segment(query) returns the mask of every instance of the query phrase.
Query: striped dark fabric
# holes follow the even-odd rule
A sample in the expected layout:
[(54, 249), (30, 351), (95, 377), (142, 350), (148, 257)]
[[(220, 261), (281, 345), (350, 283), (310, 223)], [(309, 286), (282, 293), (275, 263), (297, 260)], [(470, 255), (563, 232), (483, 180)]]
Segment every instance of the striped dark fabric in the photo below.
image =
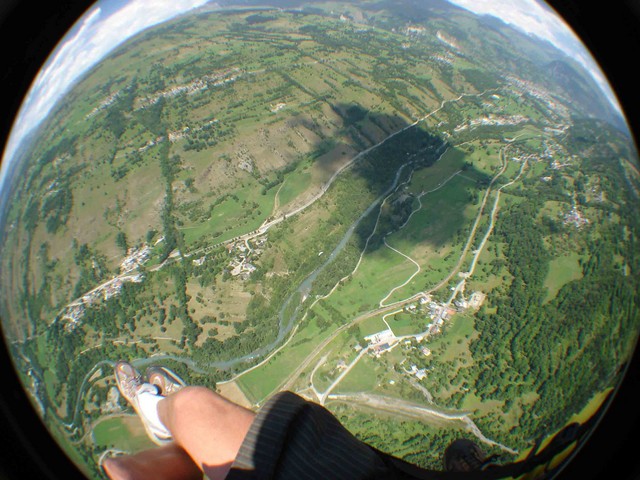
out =
[[(227, 478), (231, 480), (264, 479), (292, 480), (341, 479), (384, 479), (417, 478), (412, 475), (397, 469), (389, 456), (370, 447), (358, 440), (343, 427), (335, 417), (322, 406), (309, 402), (290, 392), (281, 392), (270, 399), (261, 409), (255, 419)], [(418, 478), (438, 478), (434, 475)]]
[[(254, 420), (228, 475), (228, 480), (265, 480), (269, 479), (286, 480), (346, 479), (351, 480), (377, 479), (412, 480), (503, 480), (523, 477), (541, 480), (554, 478), (558, 470), (552, 464), (555, 457), (561, 455), (579, 439), (585, 438), (591, 432), (599, 418), (596, 414), (583, 424), (570, 424), (552, 438), (543, 449), (538, 449), (543, 439), (539, 439), (537, 445), (526, 458), (515, 463), (478, 465), (481, 469), (470, 471), (437, 471), (424, 469), (387, 454), (365, 444), (349, 433), (329, 411), (290, 392), (282, 392), (272, 397), (262, 408)], [(463, 439), (450, 445), (452, 452), (462, 445)], [(449, 458), (450, 467), (462, 458)], [(469, 455), (462, 449), (463, 457)]]

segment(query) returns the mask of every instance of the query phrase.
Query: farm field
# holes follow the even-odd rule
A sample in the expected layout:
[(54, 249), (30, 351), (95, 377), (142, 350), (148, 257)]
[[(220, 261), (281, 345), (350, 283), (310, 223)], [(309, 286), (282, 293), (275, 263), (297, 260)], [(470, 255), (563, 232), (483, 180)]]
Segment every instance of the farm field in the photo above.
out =
[(446, 3), (424, 1), (400, 11), (390, 1), (354, 4), (318, 3), (312, 8), (203, 8), (150, 28), (121, 44), (78, 81), (23, 148), (1, 216), (0, 307), (4, 331), (26, 390), (61, 444), (92, 478), (100, 478), (99, 459), (110, 451), (136, 452), (151, 446), (140, 423), (115, 387), (113, 365), (124, 358), (143, 372), (150, 365), (167, 365), (188, 384), (207, 386), (256, 411), (277, 391), (288, 390), (328, 408), (359, 438), (415, 464), (440, 469), (445, 446), (461, 435), (508, 462), (533, 448), (534, 439), (549, 439), (572, 421), (587, 422), (620, 380), (640, 329), (636, 243), (640, 231), (635, 147), (587, 71), (549, 44)]

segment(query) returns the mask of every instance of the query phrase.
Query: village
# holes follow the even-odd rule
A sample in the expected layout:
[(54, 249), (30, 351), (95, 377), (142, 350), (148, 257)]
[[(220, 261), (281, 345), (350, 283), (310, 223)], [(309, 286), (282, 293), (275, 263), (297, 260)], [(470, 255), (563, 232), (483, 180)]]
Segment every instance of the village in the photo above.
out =
[(465, 130), (474, 128), (480, 126), (511, 126), (520, 124), (529, 120), (528, 118), (522, 115), (498, 115), (490, 113), (477, 118), (469, 120), (459, 125), (454, 128), (454, 133), (459, 133)]
[[(383, 355), (390, 361), (384, 362), (386, 366), (407, 379), (412, 386), (424, 394), (428, 402), (432, 402), (432, 394), (419, 382), (427, 378), (429, 369), (428, 362), (418, 360), (432, 356), (432, 349), (427, 345), (427, 340), (443, 331), (445, 325), (452, 319), (455, 314), (478, 309), (486, 299), (486, 294), (476, 290), (467, 299), (462, 294), (459, 300), (454, 301), (438, 302), (427, 294), (422, 294), (418, 300), (405, 304), (403, 308), (384, 315), (382, 319), (387, 328), (383, 330), (364, 336), (364, 342), (357, 342), (353, 347), (357, 355), (349, 362), (343, 355), (327, 372), (333, 379), (324, 392), (318, 391), (314, 382), (314, 374), (326, 363), (327, 355), (321, 359), (311, 373), (309, 388), (322, 405), (337, 386), (362, 358), (368, 355), (371, 360), (380, 360)], [(420, 332), (403, 335), (396, 334), (386, 318), (401, 313), (417, 317), (416, 322)], [(402, 349), (403, 355), (385, 356), (399, 345)], [(397, 384), (397, 379), (391, 378), (387, 384), (392, 385)]]
[[(119, 275), (101, 284), (77, 299), (71, 302), (62, 309), (57, 318), (65, 323), (65, 330), (72, 331), (78, 326), (85, 313), (86, 308), (101, 301), (105, 301), (120, 294), (124, 283), (131, 282), (138, 283), (144, 281), (144, 274), (138, 271), (151, 257), (152, 250), (149, 245), (143, 244), (138, 247), (131, 247), (120, 264)], [(245, 280), (256, 270), (256, 266), (251, 262), (256, 260), (263, 251), (267, 240), (267, 235), (262, 235), (250, 240), (245, 239), (229, 243), (226, 247), (228, 252), (232, 257), (228, 265), (230, 275)], [(191, 261), (198, 267), (206, 261), (206, 254)], [(163, 241), (163, 236), (156, 241), (154, 246)]]
[(146, 108), (158, 102), (162, 98), (167, 98), (174, 97), (182, 93), (193, 94), (211, 87), (218, 87), (230, 82), (233, 82), (239, 77), (240, 68), (229, 69), (223, 70), (215, 74), (204, 75), (203, 77), (194, 79), (190, 83), (171, 87), (156, 93), (151, 96), (138, 99), (136, 109)]
[(261, 254), (267, 241), (267, 235), (262, 235), (250, 240), (246, 239), (229, 244), (226, 246), (228, 253), (233, 257), (228, 265), (231, 276), (246, 280), (256, 270), (256, 266), (251, 262), (256, 260)]
[(572, 208), (569, 212), (564, 215), (564, 225), (571, 225), (578, 229), (582, 228), (584, 226), (590, 224), (589, 219), (584, 216), (580, 211), (574, 203)]
[(507, 75), (506, 79), (512, 89), (512, 93), (521, 98), (528, 96), (541, 101), (546, 104), (549, 110), (557, 115), (557, 119), (569, 118), (570, 114), (568, 108), (557, 101), (550, 92), (534, 82), (523, 79), (513, 75)]
[[(403, 345), (407, 351), (417, 350), (425, 357), (429, 357), (432, 353), (431, 349), (425, 344), (428, 339), (442, 332), (445, 324), (457, 313), (469, 310), (477, 310), (485, 300), (486, 296), (483, 292), (475, 291), (468, 299), (462, 298), (454, 302), (452, 307), (448, 302), (438, 302), (432, 299), (430, 295), (424, 295), (417, 302), (406, 305), (402, 311), (417, 316), (424, 316), (425, 328), (423, 332), (406, 335), (396, 335), (383, 316), (383, 320), (386, 325), (387, 329), (365, 336), (366, 346), (358, 344), (353, 348), (360, 353), (364, 348), (371, 357), (379, 358), (399, 345)], [(420, 381), (427, 376), (427, 369), (418, 367), (413, 363), (409, 370), (402, 368), (407, 375), (414, 376)], [(405, 362), (406, 358), (399, 364), (401, 365)], [(339, 363), (338, 368), (342, 367)]]
[(101, 301), (106, 301), (115, 296), (119, 295), (125, 282), (133, 282), (138, 283), (144, 281), (144, 275), (138, 271), (139, 267), (149, 260), (151, 253), (151, 248), (145, 244), (139, 248), (133, 247), (128, 250), (127, 255), (121, 262), (119, 275), (103, 283), (74, 301), (70, 303), (59, 313), (58, 318), (65, 322), (65, 330), (70, 331), (74, 330), (78, 325), (84, 315), (86, 307), (93, 305)]

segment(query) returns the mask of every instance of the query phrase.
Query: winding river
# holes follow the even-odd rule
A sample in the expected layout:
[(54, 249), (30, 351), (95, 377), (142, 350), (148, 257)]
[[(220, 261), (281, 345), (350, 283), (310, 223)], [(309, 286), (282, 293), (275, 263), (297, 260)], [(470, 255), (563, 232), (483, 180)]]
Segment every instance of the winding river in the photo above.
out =
[(136, 366), (141, 367), (158, 361), (167, 359), (182, 362), (194, 371), (203, 374), (209, 373), (203, 367), (209, 369), (214, 368), (222, 370), (227, 370), (241, 363), (248, 362), (264, 356), (273, 351), (291, 331), (298, 315), (304, 304), (304, 300), (298, 304), (293, 312), (287, 316), (287, 312), (292, 302), (297, 298), (305, 299), (318, 275), (329, 265), (334, 261), (348, 243), (355, 230), (363, 219), (373, 211), (397, 186), (402, 173), (406, 167), (414, 163), (414, 161), (409, 161), (398, 168), (392, 184), (378, 197), (372, 202), (347, 230), (340, 241), (324, 262), (305, 278), (294, 292), (289, 295), (283, 304), (279, 312), (279, 327), (277, 337), (271, 342), (245, 355), (227, 360), (214, 361), (204, 364), (199, 364), (189, 358), (172, 355), (156, 355), (148, 358), (132, 361)]

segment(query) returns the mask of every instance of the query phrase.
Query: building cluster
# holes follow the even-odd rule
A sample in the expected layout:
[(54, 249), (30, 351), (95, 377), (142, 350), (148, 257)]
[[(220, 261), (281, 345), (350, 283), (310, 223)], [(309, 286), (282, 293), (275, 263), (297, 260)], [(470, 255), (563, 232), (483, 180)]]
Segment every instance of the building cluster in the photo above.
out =
[[(203, 130), (210, 128), (211, 126), (219, 121), (218, 119), (214, 119), (205, 123), (198, 127), (193, 128), (189, 126), (185, 126), (181, 129), (170, 132), (168, 132), (167, 137), (170, 142), (174, 143), (186, 137), (191, 134), (195, 134)], [(158, 137), (163, 140), (164, 140), (164, 137)]]
[(158, 143), (164, 141), (165, 136), (159, 136), (154, 139), (150, 139), (143, 145), (136, 150), (140, 153), (146, 152), (145, 151), (154, 146)]
[(144, 275), (135, 271), (148, 260), (151, 254), (151, 249), (146, 245), (141, 248), (133, 248), (129, 249), (128, 254), (120, 265), (120, 275), (109, 280), (88, 292), (78, 299), (70, 303), (59, 313), (58, 318), (65, 323), (65, 330), (72, 331), (78, 324), (84, 315), (86, 307), (90, 306), (102, 301), (106, 301), (115, 296), (119, 295), (125, 282), (133, 282), (138, 283), (144, 281)]
[(558, 102), (550, 92), (541, 86), (529, 81), (520, 78), (513, 75), (508, 75), (507, 80), (513, 89), (513, 93), (519, 96), (528, 95), (541, 101), (546, 104), (548, 108), (558, 116), (565, 119), (570, 118), (570, 114), (568, 108)]
[(423, 297), (420, 301), (423, 305), (423, 309), (427, 311), (427, 315), (431, 322), (427, 325), (426, 332), (430, 335), (435, 335), (440, 333), (446, 320), (456, 313), (457, 310), (445, 304), (440, 304), (432, 300)]
[(439, 30), (436, 33), (436, 38), (449, 47), (459, 52), (461, 49), (454, 38)]
[(81, 319), (85, 312), (85, 304), (80, 301), (72, 303), (66, 307), (63, 311), (60, 316), (61, 320), (66, 322), (65, 325), (65, 329), (72, 330)]
[(426, 378), (427, 374), (427, 372), (425, 368), (419, 369), (417, 367), (414, 363), (410, 368), (409, 370), (403, 368), (404, 372), (410, 375), (414, 376), (419, 380)]
[(519, 163), (528, 162), (536, 162), (540, 160), (539, 156), (535, 154), (520, 154), (522, 155), (513, 156), (510, 158), (511, 160)]
[[(420, 345), (422, 341), (433, 335), (440, 333), (446, 320), (450, 319), (455, 313), (471, 309), (476, 310), (480, 307), (486, 298), (486, 294), (476, 290), (467, 300), (463, 297), (454, 303), (455, 308), (446, 303), (439, 303), (435, 301), (428, 295), (422, 296), (418, 302), (409, 304), (404, 307), (404, 312), (412, 314), (426, 314), (428, 322), (423, 332), (398, 337), (390, 327), (386, 329), (364, 337), (364, 339), (368, 344), (367, 348), (371, 356), (378, 358), (385, 353), (390, 351), (396, 346), (402, 343), (408, 347), (418, 349), (426, 358), (432, 354), (431, 350), (425, 345)], [(416, 376), (419, 380), (426, 376), (426, 371), (412, 368), (411, 372), (405, 372)], [(363, 347), (357, 344), (354, 350), (361, 351)]]
[(522, 115), (505, 115), (487, 114), (475, 119), (469, 120), (455, 127), (453, 132), (457, 133), (468, 129), (472, 129), (479, 126), (507, 126), (516, 125), (528, 121), (529, 119)]
[(198, 266), (202, 266), (206, 260), (206, 255), (203, 255), (203, 256), (197, 259), (192, 260), (193, 265)]
[(89, 119), (91, 118), (101, 111), (105, 109), (115, 102), (115, 101), (119, 96), (122, 90), (119, 90), (109, 95), (106, 99), (105, 99), (96, 107), (88, 114), (86, 115), (85, 119)]
[(554, 127), (548, 126), (544, 127), (544, 132), (558, 137), (563, 136), (565, 136), (570, 126), (569, 124), (559, 124)]
[(194, 94), (211, 87), (217, 87), (234, 81), (239, 77), (238, 68), (224, 70), (215, 74), (205, 75), (192, 81), (187, 84), (177, 85), (156, 93), (152, 96), (139, 99), (137, 103), (137, 109), (146, 108), (158, 102), (162, 98), (169, 98), (177, 96), (181, 94)]
[(116, 277), (102, 284), (84, 295), (75, 301), (66, 306), (59, 315), (60, 320), (65, 321), (65, 329), (70, 332), (75, 328), (84, 315), (86, 307), (111, 298), (120, 294), (123, 284), (129, 282), (133, 282), (138, 283), (144, 281), (144, 275), (139, 273)]
[(430, 57), (433, 61), (443, 64), (448, 65), (452, 65), (455, 59), (455, 56), (449, 52), (445, 52), (444, 54), (435, 54)]
[(404, 31), (405, 35), (410, 36), (423, 35), (427, 32), (426, 31), (425, 27), (421, 26), (417, 25), (419, 26), (408, 26)]
[(101, 406), (101, 413), (104, 414), (116, 413), (122, 410), (121, 409), (119, 402), (120, 395), (117, 386), (111, 386), (108, 391), (107, 396), (106, 402)]
[(556, 159), (553, 159), (550, 164), (551, 168), (555, 170), (559, 170), (566, 166), (571, 165), (571, 162), (562, 162)]
[(168, 133), (167, 135), (168, 139), (171, 143), (175, 143), (176, 141), (180, 140), (188, 135), (190, 131), (191, 130), (189, 126), (185, 126), (180, 130), (173, 131)]
[(231, 275), (246, 280), (257, 268), (253, 263), (262, 253), (267, 240), (267, 235), (262, 235), (252, 240), (253, 246), (248, 239), (228, 244), (227, 248), (232, 257), (229, 265)]
[(555, 158), (572, 158), (572, 156), (563, 145), (554, 139), (553, 137), (561, 138), (565, 138), (571, 125), (567, 124), (558, 124), (556, 128), (546, 127), (544, 128), (545, 134), (543, 141), (543, 151), (542, 156), (552, 160)]
[(372, 355), (378, 358), (383, 354), (389, 351), (398, 344), (399, 339), (393, 332), (391, 329), (387, 329), (368, 336), (363, 337), (369, 344), (369, 348)]
[(574, 204), (570, 212), (566, 213), (564, 217), (564, 225), (572, 225), (576, 227), (576, 228), (580, 228), (584, 226), (589, 224), (589, 220), (585, 217), (583, 215), (578, 209)]
[(140, 249), (133, 247), (128, 250), (127, 255), (123, 260), (120, 265), (120, 270), (121, 274), (125, 274), (129, 273), (145, 263), (149, 259), (151, 254), (151, 250), (149, 246), (145, 245)]
[(270, 104), (270, 110), (272, 113), (276, 113), (280, 110), (286, 107), (286, 103), (278, 103), (275, 105)]

